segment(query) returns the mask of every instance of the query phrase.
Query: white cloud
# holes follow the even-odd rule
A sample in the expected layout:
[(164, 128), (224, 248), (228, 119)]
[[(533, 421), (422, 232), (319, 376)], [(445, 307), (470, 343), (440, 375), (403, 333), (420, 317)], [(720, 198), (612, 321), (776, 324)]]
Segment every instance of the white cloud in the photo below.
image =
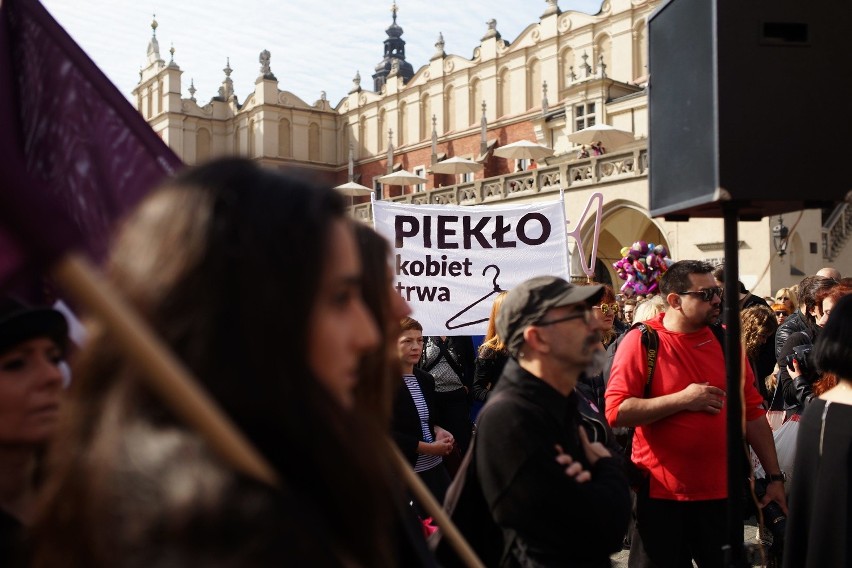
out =
[[(241, 101), (251, 92), (259, 70), (258, 55), (264, 48), (271, 52), (271, 67), (279, 81), (279, 89), (291, 91), (310, 104), (325, 90), (333, 106), (350, 90), (356, 70), (361, 73), (363, 88), (371, 88), (375, 65), (382, 60), (385, 30), (391, 23), (390, 0), (328, 0), (324, 1), (220, 0), (169, 2), (166, 6), (144, 5), (135, 0), (42, 0), (45, 6), (128, 98), (138, 80), (139, 65), (143, 64), (150, 35), (151, 10), (156, 11), (161, 56), (168, 62), (170, 45), (175, 47), (175, 61), (181, 66), (183, 97), (187, 97), (190, 78), (194, 79), (199, 102), (206, 102), (218, 92), (226, 61), (229, 56), (235, 91)], [(469, 58), (486, 30), (486, 20), (496, 18), (501, 36), (511, 42), (529, 25), (537, 22), (547, 3), (515, 0), (426, 0), (399, 0), (398, 24), (403, 27), (407, 61), (417, 70), (428, 62), (440, 31), (444, 34), (445, 52)], [(563, 0), (561, 8), (597, 13), (601, 0)]]

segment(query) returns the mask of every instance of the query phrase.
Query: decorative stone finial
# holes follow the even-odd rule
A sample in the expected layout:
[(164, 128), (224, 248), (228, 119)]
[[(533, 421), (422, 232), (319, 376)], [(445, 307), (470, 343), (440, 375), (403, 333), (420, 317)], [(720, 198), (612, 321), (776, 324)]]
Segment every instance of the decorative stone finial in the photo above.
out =
[(543, 80), (542, 85), (542, 115), (546, 115), (548, 111), (547, 88), (547, 82)]
[(589, 57), (585, 51), (582, 56), (583, 62), (581, 68), (584, 72), (586, 78), (590, 77), (592, 73), (592, 69), (587, 60), (588, 60), (588, 56)]
[(557, 0), (546, 0), (547, 5), (548, 5), (541, 17), (543, 18), (555, 14), (560, 14), (561, 10), (559, 9)]
[(223, 71), (228, 79), (229, 79), (231, 74), (233, 70), (230, 67), (229, 61), (229, 57), (227, 57), (226, 60), (226, 66), (227, 67), (223, 68)]
[(360, 72), (356, 70), (356, 73), (352, 80), (353, 81), (353, 85), (349, 92), (349, 93), (353, 93), (358, 92), (361, 90), (360, 83), (361, 83), (361, 79)]
[(153, 17), (151, 25), (152, 31), (152, 37), (156, 38), (156, 30), (158, 26), (158, 23), (156, 19), (156, 14), (153, 14)]
[(176, 50), (175, 49), (173, 44), (172, 42), (170, 49), (169, 48), (170, 56), (170, 60), (168, 66), (171, 67), (176, 68), (178, 67), (174, 60), (174, 54)]
[(260, 73), (260, 77), (264, 79), (272, 80), (276, 79), (274, 75), (271, 71), (270, 63), (271, 57), (271, 53), (265, 49), (259, 53)]
[(320, 100), (323, 101), (327, 101), (327, 95), (325, 90), (321, 91), (321, 95)]
[(395, 0), (394, 0), (391, 9), (393, 21), (394, 24), (396, 24), (397, 15), (398, 11), (399, 10)]
[(441, 32), (439, 32), (438, 40), (435, 44), (436, 51), (430, 59), (431, 60), (439, 59), (440, 58), (444, 58), (446, 55), (444, 50), (445, 44), (443, 36)]
[(497, 31), (497, 23), (496, 19), (492, 18), (486, 21), (488, 28), (486, 34), (481, 38), (481, 42), (491, 38), (501, 39), (501, 34)]
[(188, 90), (190, 94), (190, 100), (194, 102), (196, 102), (195, 94), (197, 90), (194, 86), (194, 79), (191, 78), (191, 82), (190, 86)]

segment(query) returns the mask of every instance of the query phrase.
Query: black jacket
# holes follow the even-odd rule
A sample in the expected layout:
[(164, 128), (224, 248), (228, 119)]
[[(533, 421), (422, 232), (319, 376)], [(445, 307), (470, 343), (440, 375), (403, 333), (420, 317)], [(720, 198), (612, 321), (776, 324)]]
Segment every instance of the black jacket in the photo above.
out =
[(564, 468), (555, 461), (557, 444), (588, 470), (589, 466), (579, 440), (580, 415), (577, 406), (577, 393), (566, 397), (541, 380), (522, 369), (514, 359), (506, 364), (491, 401), (483, 409), (478, 426), (474, 457), (480, 486), (495, 521), (502, 529), (505, 541), (512, 542), (505, 566), (521, 566), (526, 561), (535, 566), (601, 567), (610, 565), (609, 555), (620, 549), (630, 513), (630, 500), (627, 480), (618, 461), (613, 458), (600, 459), (591, 469), (592, 481), (579, 484), (565, 474)]
[(473, 386), (472, 391), (473, 399), (482, 402), (486, 401), (491, 391), (495, 387), (505, 365), (509, 358), (508, 353), (499, 352), (486, 348), (482, 354), (476, 358)]
[(775, 337), (775, 352), (776, 360), (780, 359), (781, 351), (788, 337), (794, 333), (802, 331), (808, 332), (808, 326), (802, 313), (798, 310), (787, 317), (783, 324), (777, 329)]
[[(424, 441), (419, 414), (410, 392), (400, 376), (400, 383), (395, 394), (393, 403), (391, 424), (392, 436), (397, 445), (412, 466), (416, 463), (418, 442)], [(434, 424), (440, 424), (434, 401), (435, 393), (434, 378), (428, 373), (419, 369), (415, 368), (414, 373), (430, 414), (429, 424), (434, 440)]]

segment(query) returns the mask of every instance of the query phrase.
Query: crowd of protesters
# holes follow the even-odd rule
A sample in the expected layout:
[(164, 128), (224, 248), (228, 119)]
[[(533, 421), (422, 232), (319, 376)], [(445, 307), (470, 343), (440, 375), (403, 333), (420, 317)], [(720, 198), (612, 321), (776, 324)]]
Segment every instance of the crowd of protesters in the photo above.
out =
[[(461, 562), (443, 539), (432, 537), (427, 513), (394, 470), (394, 444), (422, 482), (448, 509), (487, 566), (609, 566), (612, 553), (629, 546), (631, 566), (721, 566), (726, 538), (726, 401), (724, 330), (719, 324), (725, 275), (702, 261), (680, 261), (665, 271), (656, 296), (627, 298), (600, 284), (574, 284), (553, 276), (534, 277), (495, 297), (485, 337), (428, 336), (391, 285), (388, 244), (370, 228), (347, 219), (340, 195), (238, 159), (221, 159), (188, 171), (151, 194), (121, 226), (106, 267), (109, 280), (156, 332), (275, 471), (274, 484), (238, 472), (153, 392), (140, 369), (128, 361), (110, 330), (98, 324), (73, 359), (73, 379), (66, 390), (60, 366), (68, 351), (68, 326), (61, 312), (5, 298), (0, 315), (0, 566), (455, 566)], [(738, 284), (744, 351), (745, 436), (764, 481), (759, 505), (789, 518), (773, 560), (786, 566), (848, 566), (849, 472), (852, 441), (852, 283), (829, 268), (768, 299), (759, 298)], [(782, 450), (777, 432), (796, 427), (800, 442)], [(782, 417), (771, 427), (766, 411)]]

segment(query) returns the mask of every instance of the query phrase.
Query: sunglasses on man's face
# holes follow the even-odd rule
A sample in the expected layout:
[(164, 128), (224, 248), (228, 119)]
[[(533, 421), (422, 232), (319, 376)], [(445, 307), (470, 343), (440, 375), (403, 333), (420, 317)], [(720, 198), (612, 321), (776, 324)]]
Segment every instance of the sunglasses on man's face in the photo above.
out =
[(708, 288), (697, 291), (685, 291), (677, 293), (680, 295), (690, 295), (698, 297), (704, 302), (708, 302), (712, 301), (713, 295), (718, 296), (722, 299), (722, 293), (723, 289), (720, 287), (711, 287), (713, 288)]
[(614, 315), (617, 314), (618, 306), (617, 302), (612, 304), (603, 304), (599, 306), (593, 306), (593, 309), (599, 309), (603, 315), (606, 316), (611, 313)]
[(777, 311), (775, 312), (774, 312), (776, 316), (786, 316), (788, 315), (787, 312), (783, 311)]

